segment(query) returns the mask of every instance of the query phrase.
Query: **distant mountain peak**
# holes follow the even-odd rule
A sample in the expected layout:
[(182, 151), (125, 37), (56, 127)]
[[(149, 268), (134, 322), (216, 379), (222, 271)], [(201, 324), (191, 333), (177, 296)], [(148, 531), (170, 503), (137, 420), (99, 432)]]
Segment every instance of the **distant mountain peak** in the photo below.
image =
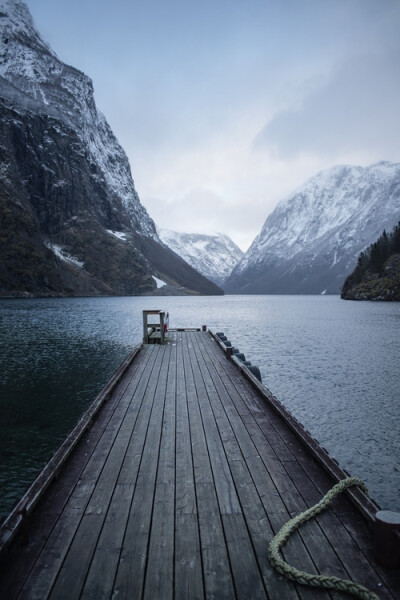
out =
[(32, 31), (33, 29), (38, 36), (37, 31), (34, 25), (32, 16), (25, 2), (21, 0), (0, 0), (0, 18), (8, 20), (13, 30), (22, 32), (27, 30), (31, 37)]
[(243, 253), (240, 249), (226, 234), (220, 233), (211, 234), (185, 233), (159, 228), (158, 233), (161, 240), (170, 248), (187, 262), (200, 273), (218, 285), (222, 286), (234, 267), (243, 255)]
[(13, 54), (13, 45), (16, 41), (19, 45), (25, 46), (26, 50), (31, 49), (38, 49), (51, 55), (57, 59), (56, 55), (49, 45), (42, 39), (36, 27), (28, 7), (25, 2), (18, 0), (0, 0), (0, 20), (2, 32), (3, 53), (0, 65), (0, 75), (5, 69), (10, 70), (17, 71), (21, 64), (24, 68), (23, 76), (33, 79), (38, 75), (26, 68), (30, 63), (29, 59), (30, 57), (29, 52)]

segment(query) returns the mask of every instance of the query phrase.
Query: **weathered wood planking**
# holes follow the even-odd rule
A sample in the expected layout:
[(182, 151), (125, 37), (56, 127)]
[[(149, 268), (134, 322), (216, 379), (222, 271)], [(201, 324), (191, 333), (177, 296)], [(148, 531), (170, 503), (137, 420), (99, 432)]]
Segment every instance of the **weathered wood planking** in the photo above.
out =
[[(17, 535), (0, 566), (0, 597), (33, 600), (109, 599), (113, 598), (146, 599), (311, 599), (340, 598), (344, 596), (295, 585), (281, 577), (269, 565), (267, 549), (270, 539), (290, 517), (314, 504), (335, 482), (269, 402), (224, 354), (209, 332), (169, 331), (167, 345), (145, 345), (131, 362), (85, 433), (70, 453), (57, 480), (50, 483), (29, 518), (29, 545), (23, 546)], [(300, 529), (284, 547), (285, 558), (293, 565), (311, 572), (323, 572), (355, 580), (374, 590), (383, 600), (400, 597), (400, 572), (381, 569), (373, 562), (371, 525), (346, 497), (339, 498), (331, 509)]]

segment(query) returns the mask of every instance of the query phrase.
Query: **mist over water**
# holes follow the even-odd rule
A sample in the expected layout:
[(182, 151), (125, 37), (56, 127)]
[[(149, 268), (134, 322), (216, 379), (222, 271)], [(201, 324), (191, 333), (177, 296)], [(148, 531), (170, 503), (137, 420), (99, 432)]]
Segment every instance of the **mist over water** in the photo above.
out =
[(0, 517), (4, 517), (34, 479), (132, 348), (142, 340), (142, 309), (164, 308), (170, 311), (170, 327), (207, 325), (215, 331), (224, 331), (233, 344), (246, 354), (246, 358), (260, 367), (264, 384), (352, 475), (361, 477), (366, 483), (373, 498), (384, 508), (400, 511), (400, 394), (399, 390), (400, 342), (400, 304), (394, 303), (345, 302), (334, 296), (226, 296), (222, 297), (166, 297), (39, 299), (0, 300)]

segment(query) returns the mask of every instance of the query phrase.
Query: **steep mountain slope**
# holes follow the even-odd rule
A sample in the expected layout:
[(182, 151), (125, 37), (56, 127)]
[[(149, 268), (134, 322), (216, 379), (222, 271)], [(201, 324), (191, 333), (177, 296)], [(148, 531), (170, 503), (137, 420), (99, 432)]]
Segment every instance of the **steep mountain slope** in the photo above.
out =
[(345, 278), (353, 268), (359, 253), (375, 240), (385, 227), (389, 231), (400, 218), (400, 164), (382, 162), (368, 167), (337, 166), (319, 173), (279, 204), (268, 217), (260, 233), (224, 285), (224, 290), (232, 293), (277, 293), (304, 294), (339, 293)]
[(140, 202), (136, 192), (127, 157), (102, 114), (96, 108), (91, 80), (83, 73), (63, 63), (40, 37), (25, 3), (19, 0), (0, 0), (0, 192), (1, 238), (0, 294), (68, 295), (77, 294), (136, 294), (151, 293), (157, 289), (155, 275), (182, 291), (197, 293), (221, 293), (217, 287), (198, 274), (160, 242), (153, 222)]
[(221, 233), (213, 235), (181, 233), (165, 229), (158, 229), (158, 233), (162, 241), (195, 269), (217, 285), (221, 286), (230, 274), (232, 270), (242, 257), (243, 253), (237, 245), (227, 236)]

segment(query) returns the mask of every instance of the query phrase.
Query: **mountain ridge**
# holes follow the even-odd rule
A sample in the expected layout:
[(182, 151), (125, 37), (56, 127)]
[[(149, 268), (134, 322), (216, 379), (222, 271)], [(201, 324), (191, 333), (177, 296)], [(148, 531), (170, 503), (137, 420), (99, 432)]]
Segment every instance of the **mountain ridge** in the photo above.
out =
[(279, 203), (275, 209), (267, 218), (260, 232), (241, 261), (237, 265), (224, 285), (224, 291), (231, 293), (309, 293), (313, 294), (330, 293), (338, 294), (345, 278), (355, 264), (358, 254), (372, 242), (386, 226), (388, 230), (397, 222), (400, 211), (400, 164), (383, 161), (367, 167), (355, 167), (348, 165), (338, 165), (322, 171), (307, 181)]

